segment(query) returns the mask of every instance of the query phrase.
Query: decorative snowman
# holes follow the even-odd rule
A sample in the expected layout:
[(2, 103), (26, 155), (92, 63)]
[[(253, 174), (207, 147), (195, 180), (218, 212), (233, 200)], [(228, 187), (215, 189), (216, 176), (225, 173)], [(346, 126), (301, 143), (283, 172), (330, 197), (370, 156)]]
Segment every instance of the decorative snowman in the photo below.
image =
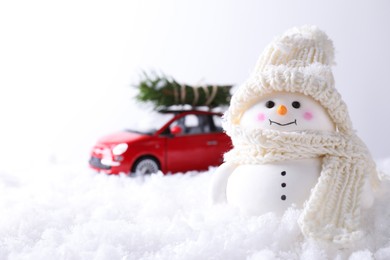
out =
[(261, 214), (272, 212), (281, 215), (289, 207), (293, 206), (303, 209), (299, 221), (300, 226), (304, 235), (340, 243), (346, 243), (360, 238), (363, 233), (361, 229), (361, 213), (373, 203), (372, 186), (377, 181), (375, 165), (366, 147), (354, 132), (348, 113), (346, 105), (335, 88), (331, 67), (334, 57), (334, 51), (332, 42), (325, 33), (313, 26), (306, 26), (299, 28), (294, 28), (277, 38), (268, 46), (260, 57), (253, 74), (233, 95), (230, 106), (225, 115), (224, 128), (233, 141), (233, 149), (225, 154), (225, 163), (220, 166), (214, 176), (211, 191), (213, 203), (226, 202), (251, 214)]

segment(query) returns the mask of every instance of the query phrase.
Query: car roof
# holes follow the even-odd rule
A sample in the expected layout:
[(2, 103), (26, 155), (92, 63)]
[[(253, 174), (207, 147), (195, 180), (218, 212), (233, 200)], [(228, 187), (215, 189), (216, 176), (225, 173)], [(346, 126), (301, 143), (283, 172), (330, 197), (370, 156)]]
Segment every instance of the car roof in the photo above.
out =
[(190, 114), (192, 113), (199, 114), (207, 114), (218, 115), (222, 115), (222, 113), (218, 112), (202, 110), (193, 109), (189, 110), (181, 109), (164, 109), (157, 111), (160, 113), (166, 114), (168, 113), (179, 114), (186, 113)]

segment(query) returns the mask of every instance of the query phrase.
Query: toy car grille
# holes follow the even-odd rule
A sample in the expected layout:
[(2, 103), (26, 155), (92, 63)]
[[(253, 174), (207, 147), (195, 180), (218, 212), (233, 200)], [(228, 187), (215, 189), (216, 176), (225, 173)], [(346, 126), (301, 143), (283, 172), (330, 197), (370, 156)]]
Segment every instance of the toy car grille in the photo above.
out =
[(96, 157), (94, 157), (92, 156), (89, 161), (89, 164), (95, 168), (107, 170), (111, 169), (111, 166), (104, 165), (101, 163), (101, 159)]

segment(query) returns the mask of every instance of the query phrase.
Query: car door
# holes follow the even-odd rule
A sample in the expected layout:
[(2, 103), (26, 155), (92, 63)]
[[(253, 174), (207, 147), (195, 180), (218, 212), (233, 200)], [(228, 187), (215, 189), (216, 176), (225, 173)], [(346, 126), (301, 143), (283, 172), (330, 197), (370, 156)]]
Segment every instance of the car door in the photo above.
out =
[(222, 127), (222, 120), (220, 115), (209, 115), (208, 123), (210, 124), (209, 130), (208, 148), (207, 150), (210, 160), (209, 164), (215, 166), (220, 165), (223, 161), (223, 154), (232, 149), (232, 145), (230, 137), (225, 134)]
[(218, 140), (209, 134), (209, 130), (207, 130), (208, 125), (205, 125), (204, 121), (207, 115), (199, 114), (187, 114), (171, 124), (171, 129), (178, 126), (183, 130), (179, 133), (167, 138), (166, 145), (166, 159), (168, 171), (175, 172), (183, 172), (191, 170), (205, 170), (215, 162), (215, 156), (213, 153), (218, 142)]

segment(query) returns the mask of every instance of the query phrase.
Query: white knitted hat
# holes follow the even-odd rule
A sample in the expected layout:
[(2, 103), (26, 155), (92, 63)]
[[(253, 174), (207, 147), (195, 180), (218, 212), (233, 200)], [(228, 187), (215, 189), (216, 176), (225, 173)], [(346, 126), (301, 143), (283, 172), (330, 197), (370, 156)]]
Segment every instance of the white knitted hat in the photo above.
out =
[(241, 116), (244, 111), (263, 96), (271, 92), (279, 91), (294, 92), (298, 92), (311, 97), (322, 105), (328, 112), (331, 118), (339, 131), (346, 133), (352, 131), (352, 127), (347, 108), (340, 95), (334, 87), (334, 80), (331, 67), (334, 63), (334, 50), (332, 42), (325, 33), (314, 26), (302, 26), (304, 27), (290, 29), (284, 34), (273, 41), (268, 45), (258, 61), (255, 69), (251, 76), (233, 95), (229, 109), (225, 115), (226, 120), (232, 124), (238, 124)]

